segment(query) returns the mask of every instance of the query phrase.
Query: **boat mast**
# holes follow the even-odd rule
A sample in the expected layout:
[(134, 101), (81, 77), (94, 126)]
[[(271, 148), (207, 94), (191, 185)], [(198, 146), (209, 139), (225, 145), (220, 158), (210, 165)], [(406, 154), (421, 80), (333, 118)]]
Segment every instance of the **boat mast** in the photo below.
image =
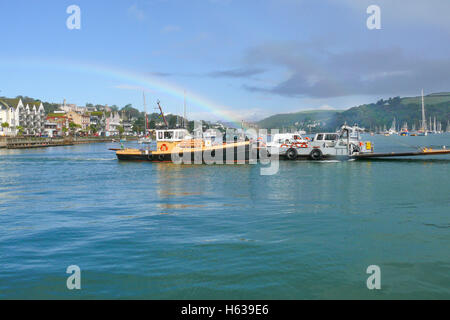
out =
[(169, 127), (164, 114), (161, 105), (160, 107), (160, 102), (158, 99), (157, 104), (158, 106), (160, 111), (163, 118), (164, 123), (165, 123), (167, 130)]
[(423, 89), (422, 90), (422, 129), (425, 133), (427, 129), (426, 127), (425, 112), (424, 100), (424, 96)]
[(184, 90), (184, 111), (183, 122), (183, 126), (186, 130), (187, 129), (187, 125), (186, 110), (186, 90)]
[(143, 90), (143, 102), (144, 106), (145, 122), (145, 130), (144, 134), (146, 137), (147, 133), (148, 127), (147, 128), (148, 122), (146, 108), (146, 102), (145, 93)]

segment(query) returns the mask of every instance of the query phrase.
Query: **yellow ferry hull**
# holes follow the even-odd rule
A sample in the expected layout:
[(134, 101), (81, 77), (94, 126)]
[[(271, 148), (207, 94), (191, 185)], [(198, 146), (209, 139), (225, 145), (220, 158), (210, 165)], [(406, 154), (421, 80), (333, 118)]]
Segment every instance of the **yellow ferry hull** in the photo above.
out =
[(244, 142), (229, 143), (222, 145), (210, 147), (188, 148), (172, 148), (171, 151), (151, 151), (143, 149), (126, 149), (116, 151), (117, 158), (122, 161), (144, 161), (157, 162), (192, 163), (214, 163), (237, 162), (242, 162), (257, 161), (259, 158), (259, 149), (248, 141)]

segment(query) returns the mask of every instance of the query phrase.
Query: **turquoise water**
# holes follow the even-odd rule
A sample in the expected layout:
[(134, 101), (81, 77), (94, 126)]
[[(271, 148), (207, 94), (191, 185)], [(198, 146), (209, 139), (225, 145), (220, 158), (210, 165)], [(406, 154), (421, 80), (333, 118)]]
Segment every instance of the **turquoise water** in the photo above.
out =
[[(0, 298), (85, 298), (269, 299), (376, 298), (450, 298), (450, 206), (449, 155), (411, 161), (281, 162), (278, 175), (261, 176), (259, 165), (183, 165), (119, 162), (108, 148), (118, 146), (111, 144), (84, 145), (30, 150), (0, 150)], [(373, 137), (377, 151), (396, 150), (411, 150), (411, 145), (450, 145), (450, 135), (423, 137)], [(66, 289), (66, 267), (77, 264), (82, 270), (81, 291)], [(368, 290), (366, 269), (370, 264), (381, 267), (381, 290)]]

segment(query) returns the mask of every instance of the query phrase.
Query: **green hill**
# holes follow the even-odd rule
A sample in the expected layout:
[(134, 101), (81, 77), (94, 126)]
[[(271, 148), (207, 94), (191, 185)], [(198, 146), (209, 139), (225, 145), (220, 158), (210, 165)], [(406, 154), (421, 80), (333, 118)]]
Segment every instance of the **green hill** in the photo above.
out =
[[(385, 126), (389, 128), (395, 117), (398, 124), (408, 123), (409, 127), (415, 124), (418, 128), (421, 118), (421, 96), (416, 97), (396, 97), (385, 100), (382, 99), (375, 103), (360, 105), (344, 111), (333, 111), (329, 110), (323, 111), (313, 110), (287, 114), (277, 114), (262, 120), (257, 123), (260, 128), (296, 129), (317, 131), (326, 130), (334, 130), (345, 123), (350, 124), (356, 123), (360, 126), (373, 130), (377, 127), (381, 128)], [(426, 115), (427, 119), (436, 117), (437, 121), (442, 123), (445, 128), (450, 115), (450, 92), (436, 93), (425, 96), (425, 101)]]
[(335, 118), (338, 111), (332, 110), (312, 110), (310, 111), (303, 111), (294, 113), (284, 114), (279, 114), (271, 116), (258, 122), (258, 126), (261, 128), (273, 129), (271, 128), (286, 129), (296, 128), (299, 129), (306, 129), (310, 126), (314, 126), (320, 129)]

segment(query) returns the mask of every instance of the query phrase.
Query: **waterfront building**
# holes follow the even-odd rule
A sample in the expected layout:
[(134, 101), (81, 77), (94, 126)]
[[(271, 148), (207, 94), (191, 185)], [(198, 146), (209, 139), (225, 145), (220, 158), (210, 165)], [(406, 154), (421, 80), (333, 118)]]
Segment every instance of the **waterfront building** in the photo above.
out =
[(41, 135), (44, 129), (45, 115), (45, 111), (42, 103), (36, 104), (31, 104), (27, 103), (25, 107), (21, 98), (17, 99), (8, 99), (8, 101), (1, 100), (0, 103), (1, 107), (0, 114), (0, 123), (8, 123), (7, 127), (2, 126), (2, 135), (16, 136), (20, 131), (25, 135)]
[(123, 121), (122, 119), (122, 123), (121, 123), (124, 130), (124, 135), (132, 135), (133, 133), (132, 127), (133, 127), (132, 123), (128, 121)]
[(90, 129), (90, 115), (88, 113), (84, 113), (83, 115), (82, 113), (81, 122), (82, 130), (86, 130), (89, 131)]
[(44, 135), (45, 135), (51, 138), (57, 136), (58, 136), (58, 124), (55, 122), (46, 121), (44, 125)]
[(8, 121), (10, 117), (10, 109), (9, 107), (4, 101), (0, 100), (0, 136), (6, 136), (11, 135), (11, 125)]
[(106, 136), (117, 135), (119, 134), (119, 129), (118, 129), (121, 125), (121, 121), (120, 117), (119, 112), (111, 111), (113, 112), (108, 112), (108, 116), (106, 118), (105, 134)]
[(52, 113), (54, 114), (49, 114), (46, 119), (45, 126), (45, 130), (48, 135), (53, 137), (54, 136), (60, 136), (67, 135), (67, 132), (69, 128), (69, 119), (66, 115), (58, 114)]

